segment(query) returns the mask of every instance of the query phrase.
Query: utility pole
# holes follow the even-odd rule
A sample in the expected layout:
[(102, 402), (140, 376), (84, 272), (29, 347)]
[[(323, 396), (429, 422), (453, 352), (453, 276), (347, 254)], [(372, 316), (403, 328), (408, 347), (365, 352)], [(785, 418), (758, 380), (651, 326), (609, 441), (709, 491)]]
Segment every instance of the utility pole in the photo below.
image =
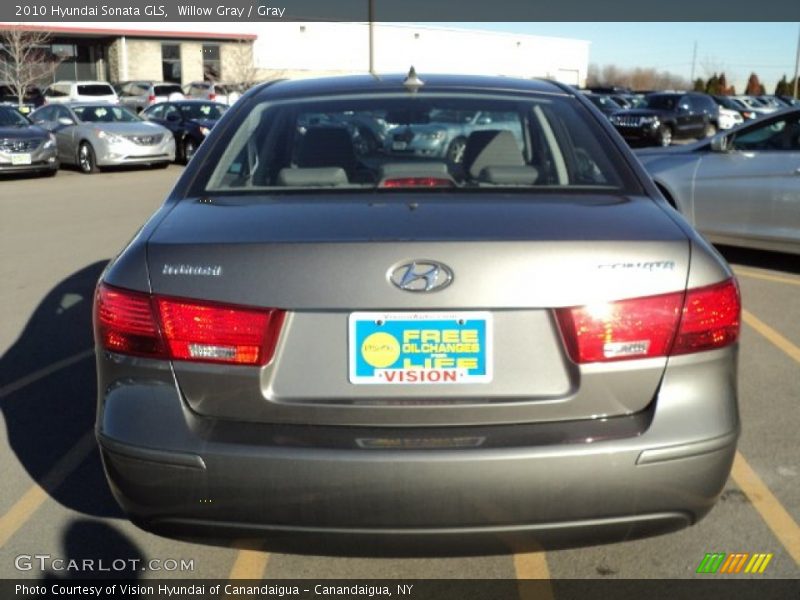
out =
[(697, 54), (697, 47), (698, 45), (696, 39), (694, 43), (691, 71), (690, 80), (693, 86), (694, 85), (695, 73), (696, 60)]
[(369, 42), (369, 73), (374, 76), (375, 75), (374, 64), (374, 0), (368, 0)]
[(798, 77), (800, 69), (800, 26), (798, 29), (798, 39), (795, 65), (793, 87), (793, 98), (796, 99), (798, 98)]

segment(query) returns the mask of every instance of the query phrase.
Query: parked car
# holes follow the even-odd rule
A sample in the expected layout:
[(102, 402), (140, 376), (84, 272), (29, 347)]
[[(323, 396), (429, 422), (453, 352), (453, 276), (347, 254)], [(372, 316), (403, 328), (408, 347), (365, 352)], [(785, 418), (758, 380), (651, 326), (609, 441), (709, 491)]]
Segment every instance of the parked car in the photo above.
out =
[(36, 126), (15, 108), (6, 106), (0, 106), (0, 174), (21, 173), (35, 172), (45, 175), (55, 175), (59, 167), (59, 163), (57, 158), (55, 137), (40, 127)]
[(237, 83), (226, 83), (206, 81), (195, 81), (184, 86), (183, 90), (186, 98), (199, 99), (218, 102), (229, 105), (233, 105), (246, 90), (246, 85)]
[(625, 106), (611, 96), (602, 94), (588, 93), (586, 96), (597, 108), (607, 116), (609, 116), (625, 108), (630, 108), (630, 104)]
[(770, 115), (705, 141), (664, 152), (641, 151), (638, 156), (669, 200), (688, 220), (713, 242), (785, 252), (800, 253), (800, 189), (798, 185), (798, 168), (800, 164), (800, 107)]
[(48, 86), (43, 93), (44, 99), (44, 104), (48, 104), (83, 101), (92, 102), (97, 102), (104, 101), (115, 104), (118, 103), (118, 96), (112, 85), (106, 82), (94, 81), (59, 81)]
[(664, 92), (647, 95), (645, 107), (618, 112), (610, 117), (612, 123), (630, 145), (648, 145), (669, 146), (674, 139), (702, 138), (715, 133), (718, 128), (718, 107), (708, 95), (691, 92)]
[(752, 120), (757, 118), (761, 115), (756, 112), (748, 105), (734, 97), (722, 95), (714, 95), (712, 97), (719, 106), (731, 110), (738, 112), (743, 118), (743, 120)]
[(103, 167), (142, 164), (165, 168), (175, 158), (175, 144), (171, 132), (160, 125), (144, 121), (125, 108), (107, 103), (66, 103), (45, 106), (32, 113), (31, 121), (55, 134), (57, 143), (59, 160), (64, 163), (78, 166), (82, 172), (88, 174), (97, 172)]
[(165, 102), (151, 106), (140, 115), (147, 120), (162, 125), (171, 131), (174, 137), (176, 146), (176, 158), (186, 163), (191, 159), (199, 146), (227, 109), (227, 105), (200, 100), (184, 100), (172, 102)]
[(756, 99), (755, 97), (745, 96), (733, 96), (732, 98), (744, 105), (746, 109), (754, 113), (758, 117), (771, 114), (777, 111), (779, 109), (769, 105)]
[[(210, 133), (158, 212), (103, 273), (95, 297), (98, 406), (96, 432), (112, 493), (135, 524), (168, 535), (308, 539), (318, 548), (332, 538), (356, 540), (359, 553), (369, 544), (417, 543), (424, 554), (443, 544), (458, 553), (474, 542), (485, 548), (620, 540), (673, 530), (695, 523), (711, 509), (727, 481), (739, 431), (735, 378), (740, 306), (736, 282), (724, 261), (665, 201), (613, 128), (578, 91), (554, 82), (506, 78), (424, 75), (420, 78), (356, 76), (265, 84), (243, 97)], [(438, 156), (399, 157), (379, 147), (359, 157), (347, 127), (309, 124), (319, 114), (408, 124), (437, 123), (446, 114), (513, 114), (524, 134), (520, 143), (505, 120), (470, 124), (462, 163), (450, 164)]]
[(719, 109), (718, 126), (720, 130), (727, 130), (737, 126), (744, 122), (744, 117), (739, 111), (733, 110), (720, 106)]
[(400, 157), (440, 158), (454, 164), (463, 162), (469, 136), (473, 131), (502, 129), (510, 131), (517, 143), (522, 144), (522, 122), (517, 112), (507, 111), (464, 110), (443, 107), (417, 114), (409, 111), (401, 111), (397, 113), (387, 112), (384, 120), (387, 124), (387, 130), (384, 139), (387, 153)]
[(172, 83), (145, 81), (132, 81), (122, 85), (118, 93), (120, 103), (134, 111), (139, 112), (152, 105), (170, 100), (180, 100), (185, 98), (180, 85)]
[(24, 95), (22, 104), (20, 104), (17, 94), (14, 88), (11, 84), (4, 82), (0, 82), (0, 106), (7, 106), (15, 108), (25, 116), (43, 104), (44, 100), (41, 89), (37, 86), (32, 85), (27, 87)]

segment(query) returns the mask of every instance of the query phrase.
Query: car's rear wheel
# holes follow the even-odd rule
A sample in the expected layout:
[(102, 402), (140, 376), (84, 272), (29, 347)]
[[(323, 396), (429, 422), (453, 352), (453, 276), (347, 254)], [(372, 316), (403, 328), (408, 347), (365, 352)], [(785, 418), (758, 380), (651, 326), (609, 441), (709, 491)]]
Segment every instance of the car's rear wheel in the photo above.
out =
[(182, 157), (184, 162), (187, 163), (189, 162), (196, 152), (197, 148), (196, 142), (190, 137), (185, 137), (182, 143)]
[(85, 174), (90, 174), (99, 172), (99, 169), (97, 165), (95, 153), (90, 143), (86, 142), (82, 142), (79, 147), (78, 152), (78, 165), (81, 171)]
[(446, 158), (451, 163), (459, 164), (463, 162), (465, 148), (466, 146), (466, 139), (462, 137), (458, 137), (451, 142), (447, 149)]
[(673, 137), (673, 133), (671, 128), (667, 125), (661, 125), (658, 130), (657, 137), (657, 142), (659, 146), (666, 147), (671, 145)]

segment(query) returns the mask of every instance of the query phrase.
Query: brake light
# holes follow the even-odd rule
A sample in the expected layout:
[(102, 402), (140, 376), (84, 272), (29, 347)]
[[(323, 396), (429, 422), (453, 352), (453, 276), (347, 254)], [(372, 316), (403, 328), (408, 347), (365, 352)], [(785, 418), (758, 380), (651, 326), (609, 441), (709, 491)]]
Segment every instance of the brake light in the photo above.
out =
[(399, 177), (395, 178), (386, 179), (381, 182), (380, 187), (387, 188), (409, 188), (413, 187), (420, 188), (430, 188), (453, 187), (453, 182), (449, 178), (427, 177)]
[(217, 96), (216, 93), (212, 92), (211, 91), (208, 95), (208, 100), (211, 101), (215, 101)]
[(155, 296), (120, 289), (101, 284), (97, 290), (95, 308), (96, 337), (102, 347), (112, 352), (177, 360), (252, 365), (264, 365), (272, 359), (285, 312), (277, 309), (260, 309)]
[(577, 363), (604, 362), (692, 353), (719, 348), (732, 344), (738, 339), (741, 309), (738, 288), (734, 279), (718, 284), (681, 292), (578, 307), (556, 309), (556, 316), (570, 358)]
[(148, 100), (147, 98), (148, 103), (152, 104), (153, 103), (156, 101), (156, 96), (154, 95), (148, 95)]
[(112, 352), (134, 355), (167, 358), (166, 348), (163, 342), (152, 308), (149, 295), (110, 287), (100, 284), (96, 292), (94, 310), (95, 337), (102, 347)]
[(737, 342), (741, 324), (741, 303), (739, 289), (734, 278), (719, 284), (689, 290), (684, 304), (680, 327), (671, 354), (677, 355), (723, 347)]

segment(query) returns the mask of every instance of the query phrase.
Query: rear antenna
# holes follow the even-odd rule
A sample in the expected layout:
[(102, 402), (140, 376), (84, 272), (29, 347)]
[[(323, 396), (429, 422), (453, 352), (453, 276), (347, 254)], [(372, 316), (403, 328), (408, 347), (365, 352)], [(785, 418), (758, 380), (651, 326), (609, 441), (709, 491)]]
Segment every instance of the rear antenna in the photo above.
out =
[(403, 84), (408, 91), (412, 93), (416, 92), (424, 85), (424, 81), (423, 81), (418, 77), (414, 67), (412, 65), (406, 77), (403, 82)]

